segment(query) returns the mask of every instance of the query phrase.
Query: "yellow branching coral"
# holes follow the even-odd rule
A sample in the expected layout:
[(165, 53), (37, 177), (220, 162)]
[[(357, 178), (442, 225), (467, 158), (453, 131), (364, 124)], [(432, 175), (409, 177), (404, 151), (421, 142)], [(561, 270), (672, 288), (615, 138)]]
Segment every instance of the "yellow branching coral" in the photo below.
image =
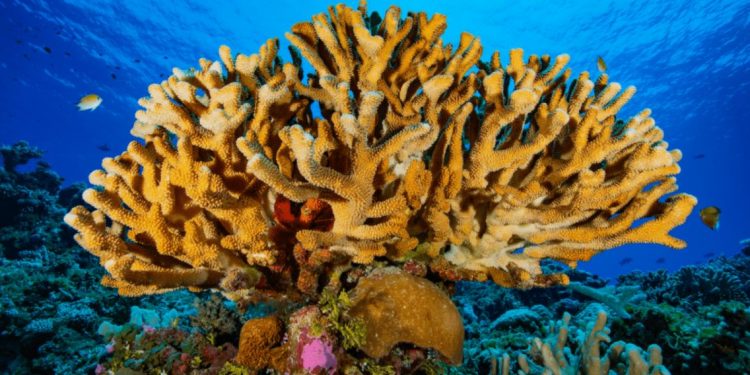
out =
[[(661, 244), (676, 248), (684, 247), (685, 243), (668, 235), (669, 230), (683, 223), (697, 201), (692, 195), (678, 194), (660, 203), (659, 198), (678, 189), (672, 176), (679, 172), (678, 162), (682, 156), (678, 150), (668, 151), (661, 132), (646, 109), (626, 122), (615, 118), (616, 113), (635, 93), (634, 86), (623, 90), (618, 83), (607, 84), (607, 75), (601, 76), (595, 85), (584, 72), (570, 85), (566, 83), (569, 72), (560, 73), (568, 58), (566, 54), (555, 58), (531, 56), (526, 64), (522, 64), (522, 51), (513, 50), (508, 67), (501, 67), (496, 53), (489, 67), (480, 73), (483, 77), (480, 90), (484, 112), (464, 123), (463, 134), (468, 150), (456, 151), (457, 166), (446, 172), (462, 176), (462, 187), (447, 194), (441, 204), (451, 207), (437, 214), (433, 222), (440, 223), (440, 247), (447, 241), (451, 247), (446, 256), (452, 263), (468, 269), (486, 271), (500, 284), (518, 286), (563, 281), (541, 277), (538, 260), (544, 258), (558, 259), (573, 267), (580, 260), (587, 260), (600, 251), (628, 243), (643, 242)], [(508, 79), (512, 80), (514, 91), (502, 90)], [(634, 229), (635, 220), (653, 218)]]
[[(200, 70), (175, 70), (168, 80), (149, 86), (149, 97), (141, 99), (132, 134), (137, 137), (120, 156), (105, 159), (89, 180), (99, 187), (85, 191), (84, 199), (96, 209), (74, 208), (64, 219), (78, 231), (77, 242), (100, 258), (109, 275), (102, 281), (131, 296), (183, 287), (220, 289), (235, 300), (261, 292), (289, 292), (291, 285), (308, 293), (317, 287), (316, 273), (328, 273), (328, 282), (337, 282), (342, 272), (380, 257), (396, 264), (406, 259), (427, 259), (433, 271), (447, 279), (492, 279), (501, 285), (519, 287), (565, 283), (565, 275), (544, 275), (538, 262), (553, 258), (572, 266), (604, 250), (627, 243), (648, 242), (679, 248), (685, 244), (668, 233), (683, 222), (697, 200), (682, 193), (661, 199), (674, 191), (680, 151), (670, 149), (647, 109), (625, 122), (616, 115), (635, 93), (633, 86), (625, 89), (602, 74), (594, 83), (586, 71), (570, 82), (567, 55), (524, 57), (522, 49), (512, 50), (505, 66), (496, 51), (489, 62), (480, 61), (482, 49), (479, 39), (465, 32), (455, 47), (440, 38), (447, 25), (445, 16), (411, 13), (402, 19), (400, 9), (391, 6), (381, 21), (367, 15), (364, 5), (355, 10), (340, 4), (306, 22), (296, 24), (286, 36), (291, 43), (292, 63), (281, 62), (277, 40), (270, 40), (254, 55), (233, 54), (227, 46), (219, 48), (220, 61), (200, 60)], [(333, 213), (330, 225), (311, 225), (321, 211)], [(315, 70), (303, 79), (302, 58)], [(279, 231), (292, 234), (293, 244), (279, 240)]]

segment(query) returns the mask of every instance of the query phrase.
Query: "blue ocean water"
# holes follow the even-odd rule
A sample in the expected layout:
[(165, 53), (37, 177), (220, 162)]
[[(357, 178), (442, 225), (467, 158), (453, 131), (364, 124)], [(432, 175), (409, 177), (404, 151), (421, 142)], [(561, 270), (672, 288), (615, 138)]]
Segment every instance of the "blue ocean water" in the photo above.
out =
[[(738, 241), (750, 237), (749, 152), (750, 129), (746, 113), (750, 84), (750, 1), (703, 1), (682, 2), (646, 1), (635, 4), (619, 1), (505, 2), (480, 2), (440, 3), (416, 1), (400, 4), (402, 8), (447, 14), (449, 24), (444, 40), (458, 40), (459, 33), (467, 31), (482, 38), (485, 59), (496, 49), (506, 58), (510, 48), (522, 48), (530, 54), (571, 54), (570, 69), (595, 72), (597, 55), (605, 58), (612, 81), (637, 86), (638, 93), (622, 112), (627, 116), (649, 107), (671, 146), (680, 149), (684, 156), (678, 181), (681, 190), (699, 198), (698, 208), (714, 205), (722, 209), (720, 229), (714, 232), (702, 224), (696, 212), (673, 234), (688, 241), (688, 248), (677, 253), (658, 246), (627, 246), (603, 253), (581, 267), (608, 276), (635, 269), (647, 270), (703, 262), (706, 253), (731, 255), (739, 250)], [(209, 5), (203, 2), (2, 1), (1, 76), (4, 83), (0, 141), (5, 144), (24, 139), (45, 150), (47, 158), (68, 183), (87, 180), (88, 172), (99, 167), (101, 157), (116, 154), (132, 139), (129, 133), (139, 98), (147, 95), (146, 86), (170, 75), (173, 67), (195, 67), (199, 57), (218, 58), (218, 46), (225, 43), (236, 52), (254, 53), (266, 39), (277, 37), (285, 50), (286, 41), (282, 36), (293, 24), (325, 9), (326, 2), (225, 2)], [(93, 92), (104, 98), (100, 110), (80, 113), (75, 105), (80, 97)], [(371, 0), (369, 9), (387, 9), (390, 3)], [(103, 152), (96, 147), (105, 144), (113, 151)], [(632, 258), (632, 262), (619, 266), (623, 258)], [(665, 264), (654, 263), (663, 256)]]
[[(678, 181), (681, 191), (697, 196), (699, 203), (687, 222), (671, 233), (689, 243), (685, 250), (673, 250), (657, 245), (628, 245), (605, 252), (579, 267), (608, 279), (635, 270), (677, 269), (685, 265), (705, 263), (712, 256), (738, 254), (741, 240), (750, 237), (750, 101), (750, 1), (713, 0), (628, 2), (615, 0), (503, 1), (412, 1), (397, 4), (403, 9), (446, 14), (449, 22), (444, 41), (457, 41), (464, 30), (482, 38), (484, 60), (496, 49), (505, 62), (511, 48), (522, 48), (528, 53), (572, 56), (569, 65), (575, 75), (584, 70), (595, 72), (598, 55), (606, 61), (611, 81), (637, 86), (638, 92), (621, 113), (625, 118), (649, 107), (670, 146), (683, 152)], [(173, 67), (196, 67), (198, 58), (218, 59), (218, 47), (225, 43), (236, 53), (254, 54), (266, 39), (279, 37), (284, 57), (288, 43), (283, 37), (292, 25), (326, 9), (328, 2), (279, 0), (270, 2), (236, 1), (160, 1), (0, 0), (0, 83), (0, 144), (11, 144), (23, 139), (45, 151), (45, 158), (68, 184), (86, 180), (89, 172), (100, 167), (102, 157), (119, 154), (133, 138), (129, 133), (138, 106), (137, 99), (147, 95), (147, 86), (170, 75)], [(714, 231), (702, 223), (697, 212), (708, 205), (721, 208), (720, 228)], [(95, 92), (104, 99), (100, 107), (92, 112), (80, 112), (75, 105), (82, 96)], [(392, 2), (368, 1), (368, 9), (383, 12)], [(356, 7), (356, 1), (347, 1), (348, 6)]]

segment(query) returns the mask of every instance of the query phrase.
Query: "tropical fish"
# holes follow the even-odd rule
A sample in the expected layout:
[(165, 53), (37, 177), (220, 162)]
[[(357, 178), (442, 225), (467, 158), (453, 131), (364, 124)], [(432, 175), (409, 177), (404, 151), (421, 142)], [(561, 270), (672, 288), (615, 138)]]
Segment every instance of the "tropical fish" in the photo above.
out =
[(90, 94), (81, 98), (77, 106), (79, 107), (79, 111), (89, 110), (92, 111), (96, 109), (103, 101), (99, 95), (95, 94)]
[(709, 206), (700, 210), (700, 217), (703, 223), (711, 229), (715, 230), (719, 229), (720, 219), (720, 209), (715, 206)]
[(706, 155), (704, 154), (698, 154), (693, 157), (696, 159), (701, 159), (705, 158)]
[(607, 70), (607, 66), (604, 60), (601, 56), (598, 56), (597, 61), (597, 67), (600, 72), (603, 73)]
[(110, 149), (108, 145), (107, 144), (104, 144), (97, 146), (98, 149), (105, 152), (110, 151)]
[(619, 265), (623, 266), (628, 264), (632, 263), (633, 259), (629, 257), (627, 257), (620, 260)]
[(659, 264), (664, 264), (665, 262), (665, 258), (663, 257), (659, 257), (661, 258), (656, 259), (656, 263)]

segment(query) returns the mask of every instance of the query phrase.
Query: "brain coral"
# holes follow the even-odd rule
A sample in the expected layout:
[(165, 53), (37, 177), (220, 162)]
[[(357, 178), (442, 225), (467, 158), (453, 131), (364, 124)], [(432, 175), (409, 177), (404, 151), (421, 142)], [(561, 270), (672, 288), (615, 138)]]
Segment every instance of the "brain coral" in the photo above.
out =
[(218, 289), (234, 300), (315, 294), (323, 283), (338, 287), (367, 265), (402, 265), (417, 274), (448, 279), (493, 280), (501, 285), (521, 288), (566, 283), (565, 275), (544, 275), (539, 260), (554, 259), (571, 266), (604, 250), (632, 242), (655, 243), (677, 248), (686, 245), (668, 232), (682, 223), (696, 203), (694, 196), (674, 193), (681, 152), (669, 149), (647, 108), (628, 120), (617, 116), (636, 91), (611, 82), (605, 73), (595, 78), (585, 71), (572, 80), (567, 56), (526, 55), (519, 49), (511, 50), (506, 64), (497, 52), (483, 62), (480, 39), (464, 32), (456, 45), (442, 43), (447, 18), (441, 14), (409, 13), (405, 17), (393, 6), (383, 16), (339, 5), (294, 26), (286, 36), (291, 44), (291, 63), (280, 59), (277, 39), (268, 40), (256, 55), (233, 54), (226, 45), (219, 49), (220, 61), (200, 60), (200, 69), (175, 69), (169, 79), (150, 86), (131, 132), (136, 138), (118, 157), (106, 158), (89, 179), (94, 186), (82, 196), (95, 210), (76, 206), (64, 219), (79, 232), (75, 240), (100, 259), (108, 274), (102, 281), (125, 295), (157, 293), (183, 287), (193, 290)]

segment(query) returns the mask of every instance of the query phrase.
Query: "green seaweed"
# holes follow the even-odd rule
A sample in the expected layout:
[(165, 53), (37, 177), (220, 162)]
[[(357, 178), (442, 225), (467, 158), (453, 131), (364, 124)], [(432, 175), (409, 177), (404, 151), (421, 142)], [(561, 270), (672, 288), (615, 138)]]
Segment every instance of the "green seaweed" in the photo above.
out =
[(389, 365), (380, 365), (374, 360), (368, 358), (361, 361), (360, 364), (360, 368), (365, 374), (374, 375), (395, 375), (396, 373), (395, 369)]
[(218, 375), (250, 375), (253, 373), (250, 369), (240, 365), (234, 363), (228, 360), (224, 365), (219, 371)]
[(328, 317), (329, 327), (335, 331), (341, 339), (341, 345), (346, 349), (360, 348), (364, 342), (366, 332), (364, 322), (358, 318), (353, 318), (345, 319), (346, 314), (351, 307), (351, 301), (346, 291), (342, 291), (337, 295), (332, 291), (327, 289), (323, 291), (319, 304), (321, 311)]

